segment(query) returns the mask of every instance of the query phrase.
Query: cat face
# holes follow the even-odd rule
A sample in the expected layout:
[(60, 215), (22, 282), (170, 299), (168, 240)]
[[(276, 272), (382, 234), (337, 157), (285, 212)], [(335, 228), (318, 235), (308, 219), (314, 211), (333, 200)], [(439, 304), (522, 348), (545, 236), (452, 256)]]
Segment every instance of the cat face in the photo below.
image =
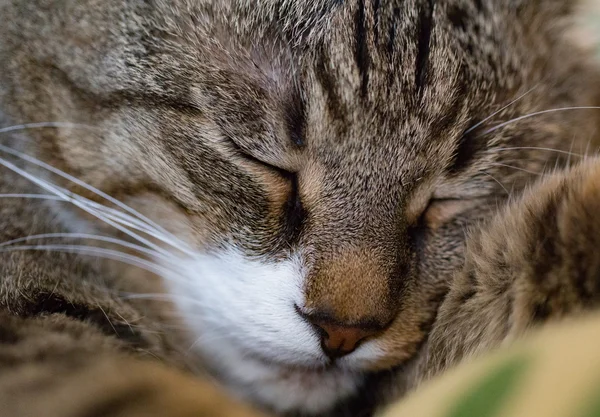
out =
[(594, 105), (596, 76), (581, 50), (569, 42), (564, 29), (576, 6), (569, 1), (308, 1), (298, 5), (284, 2), (208, 2), (68, 1), (38, 0), (1, 6), (13, 17), (0, 53), (5, 59), (3, 109), (16, 120), (29, 122), (64, 121), (85, 124), (93, 129), (62, 128), (31, 132), (39, 157), (110, 194), (167, 228), (177, 244), (158, 243), (168, 253), (153, 258), (208, 368), (242, 395), (279, 411), (323, 412), (358, 391), (366, 376), (401, 366), (416, 353), (433, 320), (453, 270), (460, 266), (467, 227), (485, 218), (512, 193), (517, 193), (546, 168), (565, 163), (571, 152), (584, 152), (595, 131), (594, 110), (556, 110)]

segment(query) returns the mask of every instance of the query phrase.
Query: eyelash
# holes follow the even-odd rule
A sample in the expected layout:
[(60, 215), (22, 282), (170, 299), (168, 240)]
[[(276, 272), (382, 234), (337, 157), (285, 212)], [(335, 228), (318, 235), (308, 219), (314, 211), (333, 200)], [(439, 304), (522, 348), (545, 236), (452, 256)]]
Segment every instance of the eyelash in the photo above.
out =
[(287, 221), (284, 222), (285, 226), (285, 233), (292, 241), (299, 235), (306, 217), (306, 212), (302, 203), (299, 192), (299, 188), (298, 177), (296, 173), (291, 173), (290, 180), (292, 185), (292, 189), (287, 201), (286, 204), (285, 216)]
[[(481, 149), (481, 144), (478, 139), (479, 139), (478, 135), (479, 129), (474, 129), (470, 128), (462, 134), (458, 141), (453, 159), (448, 169), (449, 174), (456, 174), (467, 168)], [(470, 126), (478, 126), (474, 121), (468, 124)]]
[(273, 165), (266, 163), (242, 150), (234, 141), (230, 140), (236, 152), (244, 158), (271, 171), (275, 172), (291, 184), (291, 192), (285, 204), (285, 213), (284, 229), (283, 233), (291, 240), (295, 239), (299, 233), (305, 218), (306, 213), (300, 198), (299, 191), (298, 175), (294, 172), (289, 171)]

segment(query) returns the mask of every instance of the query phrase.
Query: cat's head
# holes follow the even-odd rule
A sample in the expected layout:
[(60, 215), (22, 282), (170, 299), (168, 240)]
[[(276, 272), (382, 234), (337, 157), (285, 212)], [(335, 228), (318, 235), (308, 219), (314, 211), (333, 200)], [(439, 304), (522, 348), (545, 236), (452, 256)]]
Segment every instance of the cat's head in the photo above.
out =
[(516, 193), (543, 172), (594, 147), (595, 120), (600, 110), (568, 109), (596, 105), (598, 80), (585, 51), (575, 44), (569, 26), (578, 6), (568, 0), (431, 0), (274, 1), (69, 1), (35, 0), (2, 5), (8, 23), (2, 30), (3, 106), (15, 123), (59, 121), (91, 126), (30, 130), (39, 157), (116, 197), (171, 231), (158, 245), (169, 253), (152, 257), (172, 293), (206, 363), (222, 380), (248, 397), (280, 411), (322, 412), (359, 390), (365, 375), (397, 367), (413, 356), (426, 336), (453, 270), (460, 266), (467, 225), (486, 218), (510, 193)]

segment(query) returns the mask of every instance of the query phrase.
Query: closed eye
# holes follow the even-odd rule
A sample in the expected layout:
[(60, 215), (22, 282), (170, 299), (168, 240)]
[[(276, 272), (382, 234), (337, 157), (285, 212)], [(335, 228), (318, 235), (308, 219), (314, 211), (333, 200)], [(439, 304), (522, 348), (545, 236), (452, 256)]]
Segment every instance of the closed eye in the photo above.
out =
[(427, 204), (416, 221), (408, 227), (408, 236), (411, 247), (416, 251), (420, 251), (423, 247), (425, 237), (431, 232), (439, 229), (457, 219), (461, 214), (465, 213), (473, 207), (480, 203), (479, 199), (438, 199), (432, 198)]
[(463, 213), (480, 203), (482, 199), (476, 198), (437, 198), (433, 197), (428, 200), (422, 202), (419, 208), (414, 211), (410, 226), (417, 234), (419, 230), (435, 230), (452, 221)]
[(453, 157), (447, 169), (447, 172), (452, 175), (459, 174), (471, 165), (477, 154), (482, 148), (483, 144), (478, 134), (479, 129), (467, 129), (457, 141)]
[(289, 242), (297, 239), (300, 234), (303, 225), (306, 218), (306, 211), (304, 206), (300, 197), (299, 182), (298, 176), (296, 173), (292, 173), (290, 178), (291, 184), (291, 191), (286, 203), (285, 212), (285, 218), (283, 222), (284, 226), (284, 234)]
[(469, 199), (432, 199), (425, 210), (422, 215), (422, 223), (429, 229), (436, 229), (451, 221), (474, 205), (474, 201)]
[(233, 140), (229, 140), (229, 142), (232, 147), (237, 154), (246, 160), (251, 162), (256, 165), (262, 166), (264, 168), (274, 172), (286, 179), (290, 179), (290, 178), (294, 173), (277, 166), (265, 162), (245, 151)]
[(281, 222), (283, 228), (282, 233), (288, 243), (294, 240), (298, 237), (305, 219), (306, 213), (300, 197), (298, 174), (265, 162), (242, 150), (233, 140), (229, 140), (232, 146), (237, 153), (245, 159), (253, 163), (277, 174), (288, 182), (291, 186), (290, 192), (284, 206), (283, 215)]

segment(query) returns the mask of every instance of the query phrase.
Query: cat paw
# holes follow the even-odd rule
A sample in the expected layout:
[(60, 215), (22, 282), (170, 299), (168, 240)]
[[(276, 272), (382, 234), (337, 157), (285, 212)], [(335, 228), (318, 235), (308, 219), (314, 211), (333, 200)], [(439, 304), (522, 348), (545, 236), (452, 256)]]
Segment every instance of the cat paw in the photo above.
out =
[[(600, 159), (590, 159), (569, 170), (549, 177), (528, 191), (522, 199), (510, 205), (486, 234), (483, 239), (502, 240), (496, 243), (504, 253), (499, 256), (504, 262), (493, 266), (507, 275), (513, 302), (511, 313), (512, 330), (518, 334), (532, 325), (600, 307)], [(498, 255), (489, 258), (499, 260)]]
[(456, 274), (430, 333), (419, 372), (423, 378), (428, 378), (471, 356), (510, 342), (534, 326), (600, 307), (600, 159), (590, 159), (573, 168), (544, 178), (501, 210), (496, 216), (471, 234), (467, 242), (464, 267)]

